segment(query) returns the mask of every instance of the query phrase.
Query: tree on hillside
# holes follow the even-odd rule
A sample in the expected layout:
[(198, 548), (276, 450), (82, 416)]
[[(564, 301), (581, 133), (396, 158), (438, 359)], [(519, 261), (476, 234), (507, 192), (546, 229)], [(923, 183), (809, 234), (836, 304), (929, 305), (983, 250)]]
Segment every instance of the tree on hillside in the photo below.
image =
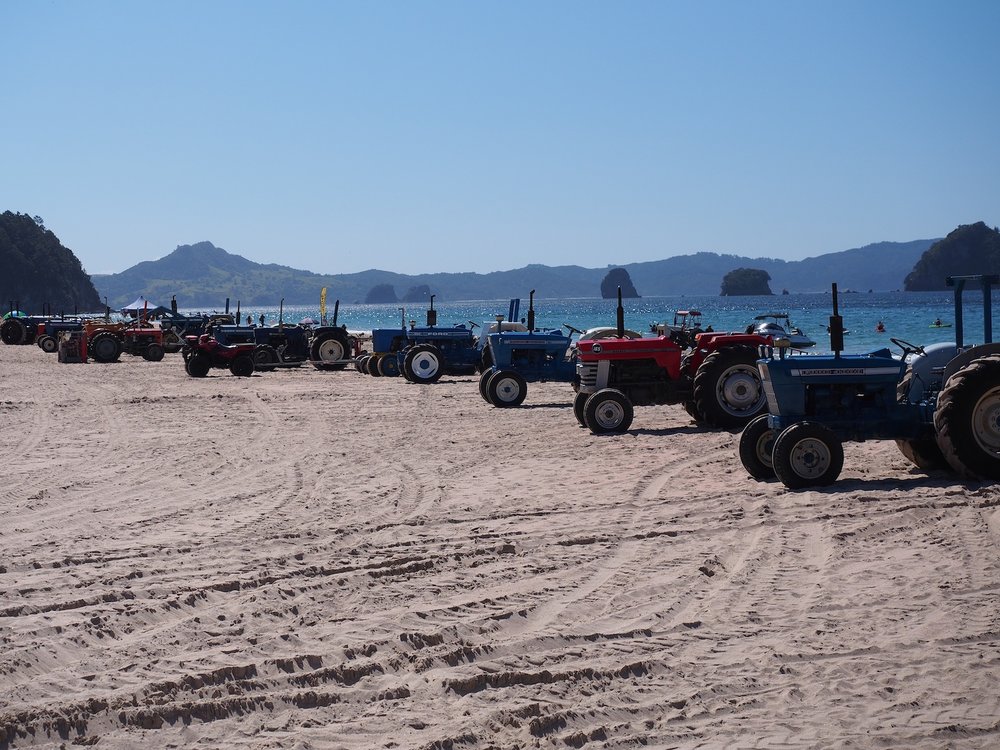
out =
[(612, 268), (605, 276), (600, 285), (602, 298), (607, 299), (616, 298), (618, 288), (621, 288), (623, 298), (636, 298), (640, 297), (626, 269), (622, 268)]
[(960, 226), (934, 244), (922, 255), (904, 281), (905, 291), (922, 291), (943, 290), (947, 288), (945, 280), (949, 276), (994, 273), (1000, 273), (1000, 231), (996, 228), (989, 228), (984, 222)]
[(770, 275), (763, 269), (739, 268), (728, 272), (722, 280), (720, 296), (773, 295), (769, 287)]
[(97, 292), (90, 278), (72, 251), (63, 246), (56, 235), (43, 227), (41, 217), (7, 211), (0, 215), (0, 283), (0, 305), (6, 308), (9, 303), (18, 303), (21, 309), (33, 313), (42, 312), (43, 306), (48, 305), (56, 313), (64, 312), (68, 313), (99, 310), (102, 306)]

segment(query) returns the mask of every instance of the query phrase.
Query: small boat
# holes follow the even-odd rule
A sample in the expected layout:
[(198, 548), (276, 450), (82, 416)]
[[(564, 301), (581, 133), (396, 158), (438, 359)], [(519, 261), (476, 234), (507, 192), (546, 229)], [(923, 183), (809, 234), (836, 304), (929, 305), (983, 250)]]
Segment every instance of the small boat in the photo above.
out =
[(943, 322), (939, 319), (933, 323), (928, 326), (931, 328), (951, 328), (953, 324)]
[(781, 338), (789, 340), (792, 348), (802, 349), (815, 346), (816, 342), (809, 337), (799, 328), (792, 325), (787, 313), (770, 313), (754, 316), (754, 322), (748, 327), (747, 332), (765, 336), (770, 336), (776, 339)]

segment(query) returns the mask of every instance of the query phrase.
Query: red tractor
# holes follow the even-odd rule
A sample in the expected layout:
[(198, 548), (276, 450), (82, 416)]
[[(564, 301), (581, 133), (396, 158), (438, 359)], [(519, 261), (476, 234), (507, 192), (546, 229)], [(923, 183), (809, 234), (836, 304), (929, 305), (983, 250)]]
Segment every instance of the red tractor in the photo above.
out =
[(222, 344), (209, 334), (202, 334), (198, 336), (186, 336), (182, 353), (185, 363), (185, 370), (189, 376), (199, 378), (205, 377), (212, 368), (229, 369), (232, 375), (242, 377), (252, 376), (255, 370), (254, 353), (256, 346), (255, 342), (237, 343), (229, 345)]
[[(767, 411), (767, 403), (757, 366), (759, 345), (771, 343), (771, 338), (754, 334), (732, 333), (702, 333), (697, 336), (695, 346), (689, 350), (667, 336), (636, 339), (618, 337), (579, 341), (574, 413), (578, 422), (596, 434), (626, 431), (633, 421), (633, 406), (682, 404), (692, 417), (711, 426), (731, 430), (740, 429), (753, 418)], [(618, 329), (624, 331), (620, 289), (617, 307)]]

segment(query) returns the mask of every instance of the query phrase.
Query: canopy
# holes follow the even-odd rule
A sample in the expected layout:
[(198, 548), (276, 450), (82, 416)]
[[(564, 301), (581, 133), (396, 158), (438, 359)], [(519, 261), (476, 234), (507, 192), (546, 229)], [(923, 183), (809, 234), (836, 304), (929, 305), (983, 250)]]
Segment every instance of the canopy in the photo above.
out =
[(123, 314), (128, 314), (137, 316), (145, 310), (148, 316), (160, 316), (172, 311), (168, 308), (148, 302), (141, 294), (136, 300), (120, 309)]
[(2, 319), (7, 319), (13, 317), (28, 317), (27, 313), (19, 310), (13, 310), (2, 315)]

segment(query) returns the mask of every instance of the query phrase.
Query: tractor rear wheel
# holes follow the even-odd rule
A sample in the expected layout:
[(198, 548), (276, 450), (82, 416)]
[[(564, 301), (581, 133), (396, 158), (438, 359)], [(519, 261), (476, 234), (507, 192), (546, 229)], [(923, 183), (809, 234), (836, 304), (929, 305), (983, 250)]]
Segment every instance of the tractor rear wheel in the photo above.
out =
[(389, 353), (380, 357), (377, 367), (379, 374), (384, 377), (398, 377), (400, 373), (397, 357), (395, 353)]
[(22, 343), (26, 337), (26, 327), (23, 322), (16, 318), (12, 317), (4, 321), (0, 326), (0, 340), (9, 345), (18, 345)]
[(123, 346), (121, 340), (113, 333), (109, 331), (103, 331), (97, 333), (91, 340), (88, 345), (88, 350), (95, 361), (102, 363), (109, 363), (117, 361), (121, 355)]
[(487, 387), (487, 394), (489, 402), (494, 406), (500, 408), (516, 407), (523, 403), (526, 397), (527, 385), (523, 377), (517, 372), (510, 370), (503, 370), (497, 372), (490, 377)]
[(487, 388), (490, 379), (496, 372), (491, 368), (486, 368), (481, 374), (479, 380), (479, 392), (484, 401), (489, 402), (489, 398)]
[(595, 434), (600, 434), (616, 432), (625, 432), (632, 423), (634, 412), (632, 404), (625, 394), (615, 389), (606, 388), (593, 393), (588, 397), (584, 406), (585, 425)]
[(934, 420), (937, 443), (949, 465), (962, 476), (971, 479), (1000, 479), (1000, 354), (975, 360), (952, 375), (938, 397)]
[(844, 460), (842, 441), (830, 430), (819, 423), (799, 422), (782, 431), (775, 440), (772, 455), (773, 468), (776, 476), (787, 488), (794, 489), (828, 485), (835, 481), (841, 472)]
[(36, 341), (37, 345), (46, 353), (55, 353), (58, 348), (58, 343), (54, 337), (50, 335), (43, 335), (38, 337)]
[(683, 407), (690, 417), (697, 422), (705, 422), (704, 418), (698, 410), (697, 405), (693, 400), (688, 400), (683, 403)]
[(697, 410), (708, 424), (714, 427), (731, 430), (742, 429), (751, 419), (767, 411), (767, 403), (757, 365), (758, 355), (756, 349), (750, 346), (741, 345), (723, 347), (708, 355), (697, 370), (694, 379), (694, 399)]
[(206, 377), (211, 367), (211, 360), (208, 354), (195, 351), (189, 356), (185, 364), (185, 370), (190, 377), (200, 378)]
[(587, 427), (584, 411), (586, 402), (591, 394), (587, 393), (576, 393), (574, 398), (573, 407), (573, 413), (580, 427)]
[(437, 382), (443, 374), (445, 366), (444, 358), (440, 350), (435, 346), (428, 344), (414, 345), (409, 349), (404, 361), (404, 368), (411, 381), (420, 384), (431, 384)]
[(253, 356), (248, 353), (236, 355), (231, 361), (229, 367), (231, 374), (238, 377), (247, 377), (252, 376), (255, 370)]
[(310, 358), (314, 363), (318, 362), (324, 365), (332, 365), (336, 363), (341, 363), (345, 360), (350, 349), (349, 340), (345, 331), (338, 329), (334, 329), (319, 334), (314, 338), (310, 347)]
[(777, 432), (768, 425), (768, 415), (760, 415), (749, 422), (741, 433), (739, 445), (739, 455), (744, 467), (753, 478), (763, 480), (775, 478), (772, 455)]
[(148, 344), (142, 355), (145, 360), (155, 362), (161, 361), (164, 357), (165, 352), (163, 346), (154, 342), (149, 344)]
[(276, 370), (276, 365), (280, 362), (280, 358), (276, 349), (268, 344), (262, 344), (255, 347), (253, 355), (255, 370), (263, 372), (270, 372)]

